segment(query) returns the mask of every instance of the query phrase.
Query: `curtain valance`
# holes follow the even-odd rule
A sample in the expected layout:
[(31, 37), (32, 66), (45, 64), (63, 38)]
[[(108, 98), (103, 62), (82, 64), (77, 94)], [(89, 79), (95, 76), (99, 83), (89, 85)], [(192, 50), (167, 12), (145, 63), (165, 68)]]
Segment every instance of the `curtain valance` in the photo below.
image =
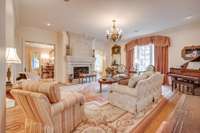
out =
[(130, 51), (131, 50), (137, 45), (144, 45), (151, 44), (151, 43), (155, 45), (156, 46), (165, 47), (169, 47), (170, 45), (170, 38), (166, 36), (150, 36), (148, 37), (144, 37), (136, 39), (135, 39), (131, 41), (126, 44), (126, 51)]

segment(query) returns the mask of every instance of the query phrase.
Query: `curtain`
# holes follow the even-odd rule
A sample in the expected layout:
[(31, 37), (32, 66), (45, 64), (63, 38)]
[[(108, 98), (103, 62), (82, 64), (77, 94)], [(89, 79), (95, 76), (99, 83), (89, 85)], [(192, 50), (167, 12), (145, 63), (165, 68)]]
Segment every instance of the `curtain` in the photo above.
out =
[(170, 41), (169, 37), (163, 36), (151, 36), (149, 37), (145, 37), (137, 39), (131, 41), (126, 44), (126, 51), (127, 55), (126, 58), (127, 64), (127, 68), (132, 68), (133, 64), (133, 55), (134, 47), (137, 45), (144, 45), (153, 44), (155, 47), (155, 66), (156, 70), (160, 72), (165, 75), (164, 78), (164, 84), (168, 84), (167, 71), (168, 73), (168, 49), (170, 45)]
[(163, 75), (164, 73), (164, 84), (168, 84), (168, 79), (167, 75), (168, 71), (168, 47), (163, 47), (155, 46), (155, 66), (156, 70), (162, 73)]
[(156, 70), (162, 73), (163, 75), (164, 73), (164, 84), (168, 84), (168, 75), (167, 77), (168, 69), (168, 49), (170, 45), (170, 39), (167, 37), (159, 36), (155, 36), (153, 40), (153, 44), (155, 45), (155, 57), (154, 55), (155, 59), (155, 66)]
[(134, 48), (131, 49), (126, 51), (126, 63), (127, 69), (128, 71), (132, 69), (134, 60), (133, 56), (134, 54)]

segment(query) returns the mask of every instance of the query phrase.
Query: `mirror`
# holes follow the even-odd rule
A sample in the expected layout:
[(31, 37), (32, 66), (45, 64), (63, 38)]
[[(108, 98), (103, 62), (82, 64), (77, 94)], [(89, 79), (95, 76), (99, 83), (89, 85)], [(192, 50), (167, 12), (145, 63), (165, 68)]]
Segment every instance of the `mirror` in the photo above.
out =
[(119, 45), (115, 44), (112, 48), (112, 66), (119, 66), (121, 63), (121, 47)]

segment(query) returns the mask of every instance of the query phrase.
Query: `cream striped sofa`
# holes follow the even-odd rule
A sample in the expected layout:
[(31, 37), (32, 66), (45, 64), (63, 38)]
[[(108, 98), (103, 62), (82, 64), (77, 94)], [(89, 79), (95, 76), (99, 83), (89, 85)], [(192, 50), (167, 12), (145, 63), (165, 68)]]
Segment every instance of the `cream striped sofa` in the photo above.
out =
[(65, 98), (62, 99), (60, 93), (60, 89), (61, 84), (52, 82), (30, 81), (26, 80), (28, 81), (24, 81), (18, 86), (14, 89), (11, 90), (11, 94), (13, 95), (17, 102), (24, 112), (26, 118), (25, 123), (25, 133), (69, 133), (73, 131), (85, 118), (84, 111), (84, 97), (80, 94), (76, 92), (70, 92), (66, 93)]

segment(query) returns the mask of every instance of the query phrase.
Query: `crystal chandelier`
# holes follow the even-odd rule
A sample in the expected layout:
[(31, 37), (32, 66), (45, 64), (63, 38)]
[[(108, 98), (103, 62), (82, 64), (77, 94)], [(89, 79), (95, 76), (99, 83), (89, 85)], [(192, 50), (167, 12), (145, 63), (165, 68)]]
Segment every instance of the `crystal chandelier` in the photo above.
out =
[(118, 27), (116, 25), (116, 20), (111, 21), (113, 22), (113, 25), (110, 30), (107, 30), (106, 35), (106, 36), (108, 40), (112, 40), (113, 42), (120, 41), (122, 37), (122, 30)]

